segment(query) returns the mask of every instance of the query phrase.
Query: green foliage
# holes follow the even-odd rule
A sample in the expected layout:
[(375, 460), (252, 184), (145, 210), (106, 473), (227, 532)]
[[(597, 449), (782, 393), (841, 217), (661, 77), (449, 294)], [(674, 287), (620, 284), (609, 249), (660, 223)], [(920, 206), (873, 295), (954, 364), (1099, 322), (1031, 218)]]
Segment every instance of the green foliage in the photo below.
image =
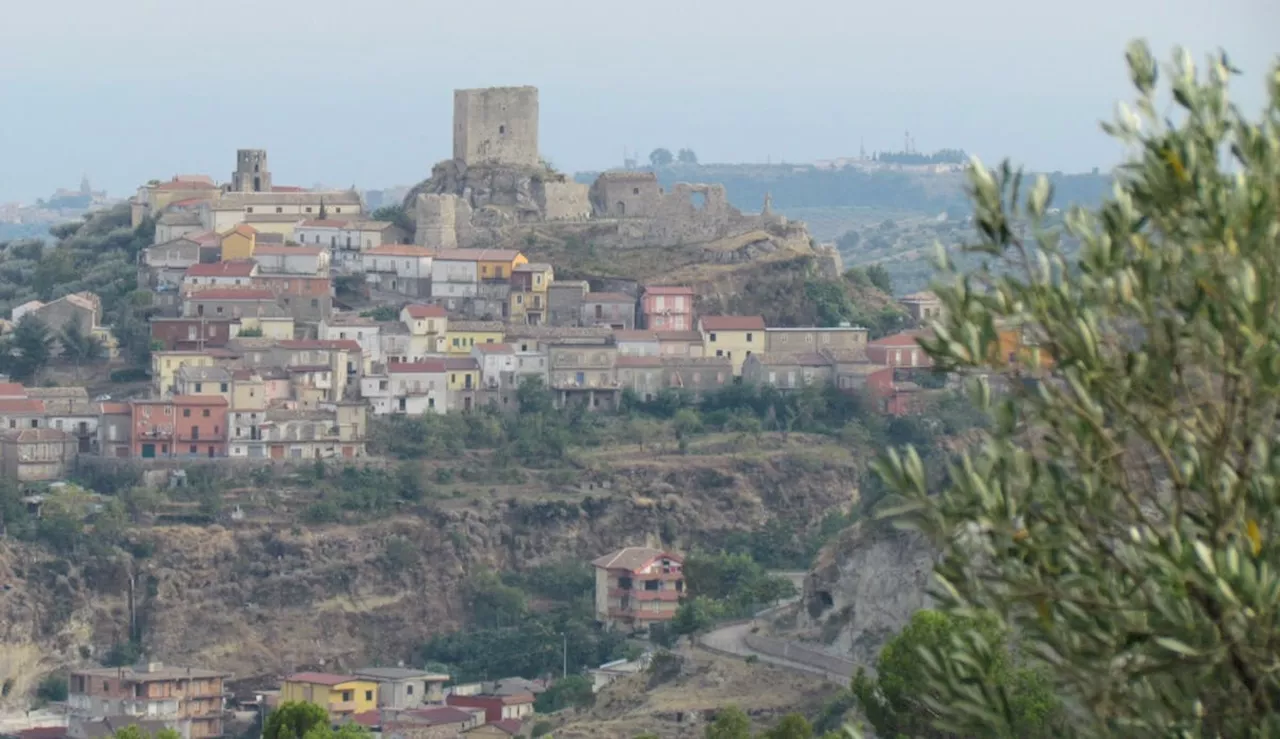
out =
[(775, 726), (761, 734), (760, 739), (811, 739), (813, 735), (813, 727), (803, 716), (797, 713), (790, 713), (783, 717)]
[(281, 704), (268, 715), (263, 728), (262, 739), (305, 739), (313, 729), (329, 727), (329, 718), (326, 710), (320, 706), (307, 702), (286, 702)]
[(1055, 735), (1061, 721), (1060, 707), (1036, 671), (1016, 666), (1006, 644), (1008, 639), (996, 620), (990, 616), (974, 619), (926, 610), (917, 612), (908, 625), (883, 648), (877, 662), (875, 679), (860, 671), (853, 679), (851, 689), (864, 715), (881, 736), (946, 737), (951, 733), (933, 729), (934, 706), (942, 697), (931, 692), (927, 675), (927, 655), (948, 650), (959, 638), (970, 638), (990, 646), (989, 660), (982, 665), (982, 684), (988, 689), (1009, 695), (1008, 718), (1015, 731), (1008, 736), (1031, 739)]
[(591, 679), (581, 675), (571, 675), (554, 682), (552, 686), (536, 697), (534, 706), (536, 712), (542, 714), (555, 712), (570, 707), (589, 707), (596, 701)]
[(517, 624), (527, 616), (529, 611), (526, 596), (520, 589), (503, 584), (496, 574), (489, 572), (481, 572), (468, 579), (463, 585), (463, 602), (469, 616), (469, 622), (484, 627), (499, 627)]
[[(976, 166), (969, 173), (978, 241), (966, 250), (1001, 266), (958, 275), (948, 263), (937, 285), (948, 316), (928, 350), (937, 363), (973, 374), (1017, 373), (1001, 398), (979, 385), (977, 396), (996, 422), (980, 447), (962, 456), (943, 486), (928, 485), (913, 454), (890, 454), (878, 467), (898, 499), (899, 522), (925, 531), (939, 547), (936, 607), (957, 615), (987, 614), (1026, 646), (1026, 666), (1039, 669), (1048, 692), (1061, 698), (1070, 721), (1055, 729), (1061, 737), (1272, 736), (1280, 734), (1280, 676), (1274, 656), (1280, 652), (1280, 493), (1277, 486), (1280, 391), (1280, 254), (1276, 236), (1280, 223), (1280, 68), (1269, 73), (1269, 102), (1259, 121), (1249, 121), (1226, 95), (1232, 69), (1223, 55), (1199, 72), (1184, 53), (1168, 68), (1173, 103), (1157, 95), (1157, 66), (1145, 44), (1133, 43), (1127, 53), (1138, 100), (1106, 127), (1133, 155), (1121, 169), (1114, 196), (1094, 212), (1075, 208), (1065, 219), (1065, 231), (1081, 245), (1070, 260), (1063, 252), (1060, 233), (1043, 226), (1052, 188), (1043, 180), (1024, 190), (1020, 172)], [(968, 735), (1017, 736), (1016, 683), (999, 690), (974, 690), (1005, 650), (970, 626), (929, 657), (920, 686), (930, 694), (935, 728)], [(1016, 326), (1040, 346), (1008, 368), (993, 351), (996, 325)], [(1035, 355), (1053, 357), (1053, 367), (1042, 366)]]
[(705, 739), (751, 739), (750, 720), (746, 714), (739, 708), (734, 705), (717, 711), (715, 719), (706, 727), (704, 735)]
[(681, 603), (670, 623), (672, 632), (678, 635), (693, 635), (707, 632), (723, 615), (723, 610), (718, 603), (704, 596), (694, 596)]
[(371, 220), (391, 222), (409, 238), (414, 234), (415, 227), (412, 219), (403, 205), (396, 204), (381, 207), (373, 211), (371, 215)]
[(380, 305), (370, 310), (362, 312), (361, 316), (377, 321), (395, 321), (399, 319), (400, 309), (394, 306)]
[(303, 739), (370, 739), (374, 736), (371, 731), (364, 726), (348, 720), (339, 725), (336, 729), (328, 722), (312, 727), (303, 735)]
[(530, 729), (530, 736), (535, 739), (550, 734), (553, 729), (553, 725), (551, 721), (547, 720), (537, 720)]
[(870, 283), (878, 289), (887, 294), (893, 295), (893, 288), (892, 279), (888, 271), (883, 265), (878, 264), (874, 264), (867, 267), (865, 272)]
[(771, 575), (748, 555), (719, 553), (711, 554), (695, 551), (685, 559), (684, 568), (687, 590), (697, 596), (702, 596), (722, 603), (732, 611), (741, 612), (773, 603), (796, 595), (794, 584), (785, 578)]
[(181, 735), (176, 730), (169, 728), (164, 728), (152, 734), (143, 730), (136, 723), (117, 730), (113, 733), (113, 739), (180, 739)]
[(133, 640), (124, 642), (115, 642), (102, 658), (102, 664), (107, 667), (122, 667), (134, 664), (140, 659), (143, 653), (141, 644)]
[(382, 561), (387, 571), (393, 573), (400, 573), (410, 570), (419, 564), (420, 559), (418, 550), (409, 540), (401, 536), (391, 536), (385, 541), (382, 557)]
[(53, 355), (54, 338), (45, 324), (33, 314), (26, 314), (19, 320), (12, 333), (0, 341), (0, 371), (9, 374), (15, 381), (28, 381), (34, 379), (41, 370), (48, 365)]
[(595, 584), (593, 568), (585, 561), (574, 559), (566, 559), (519, 571), (509, 571), (502, 573), (502, 582), (535, 596), (563, 603), (574, 601), (592, 593)]
[(101, 339), (86, 332), (78, 317), (68, 323), (57, 338), (61, 348), (62, 355), (67, 359), (78, 365), (100, 361), (105, 357), (105, 347)]
[(248, 328), (240, 329), (237, 334), (237, 338), (259, 338), (263, 337), (263, 330), (259, 327), (254, 327), (252, 328)]
[(686, 148), (681, 148), (677, 154), (677, 159), (681, 164), (690, 165), (698, 165), (698, 158), (696, 154), (692, 149)]
[(656, 169), (670, 166), (674, 160), (674, 158), (670, 150), (665, 148), (657, 148), (650, 153), (649, 158), (651, 165)]
[(36, 689), (36, 697), (43, 702), (57, 702), (66, 701), (68, 696), (68, 679), (66, 674), (61, 672), (55, 672), (45, 675), (39, 682)]

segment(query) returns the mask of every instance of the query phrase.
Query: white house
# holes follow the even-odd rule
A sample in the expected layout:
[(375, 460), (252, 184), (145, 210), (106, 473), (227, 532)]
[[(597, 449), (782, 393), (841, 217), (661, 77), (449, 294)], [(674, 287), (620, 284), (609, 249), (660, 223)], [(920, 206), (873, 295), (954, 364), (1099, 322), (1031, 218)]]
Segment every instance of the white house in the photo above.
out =
[(639, 356), (656, 357), (660, 355), (660, 346), (656, 332), (645, 330), (615, 330), (613, 333), (619, 356)]
[(361, 382), (362, 396), (368, 400), (375, 415), (401, 414), (420, 415), (427, 413), (445, 413), (447, 409), (447, 384), (446, 361), (442, 359), (427, 359), (422, 361), (405, 363), (395, 362), (389, 363), (385, 374), (364, 376)]
[(472, 347), (471, 356), (479, 363), (481, 375), (481, 385), (483, 389), (494, 390), (514, 386), (517, 359), (515, 351), (510, 344), (500, 343), (492, 344), (478, 344)]
[(258, 263), (260, 272), (276, 274), (291, 274), (313, 276), (323, 276), (328, 275), (331, 257), (328, 250), (318, 247), (259, 245), (253, 251), (254, 260)]
[(431, 269), (431, 294), (433, 298), (473, 298), (478, 295), (479, 277), (478, 259), (459, 254), (462, 250), (450, 250), (449, 255), (437, 258), (433, 261)]
[(363, 316), (348, 314), (344, 315), (334, 315), (329, 318), (320, 320), (317, 337), (322, 340), (335, 340), (348, 339), (355, 340), (361, 346), (365, 372), (370, 372), (372, 363), (382, 362), (381, 328), (377, 322)]
[(362, 270), (371, 289), (398, 293), (414, 297), (426, 297), (432, 295), (433, 261), (433, 251), (424, 247), (396, 244), (376, 247), (361, 253)]
[(250, 260), (192, 264), (185, 270), (181, 288), (184, 293), (211, 287), (251, 287), (254, 277), (258, 275), (258, 265)]

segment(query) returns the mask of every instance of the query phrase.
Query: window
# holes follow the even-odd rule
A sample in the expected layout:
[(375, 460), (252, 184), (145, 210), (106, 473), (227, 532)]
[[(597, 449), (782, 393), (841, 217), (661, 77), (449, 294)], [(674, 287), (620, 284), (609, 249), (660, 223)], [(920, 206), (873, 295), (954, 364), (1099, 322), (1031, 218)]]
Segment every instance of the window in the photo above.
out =
[(275, 210), (277, 214), (278, 213), (282, 213), (283, 212), (283, 208), (279, 206), (277, 206)]
[(217, 306), (216, 309), (216, 313), (221, 314), (225, 311), (224, 310), (222, 306)]
[(716, 352), (715, 356), (720, 357), (724, 356), (724, 354), (723, 350), (721, 350), (717, 349)]
[(633, 194), (637, 195), (641, 192), (640, 191), (638, 187), (634, 187), (636, 188), (633, 188)]
[(253, 207), (246, 207), (245, 212), (248, 213), (253, 213), (254, 211)]
[(208, 409), (203, 409), (202, 413), (202, 417), (206, 418), (210, 417), (210, 410)]
[(228, 392), (228, 384), (226, 383), (220, 383), (220, 392)]
[[(342, 692), (342, 702), (350, 702), (353, 698), (353, 691), (347, 690)], [(298, 451), (297, 449), (293, 451)]]
[(715, 333), (711, 333), (709, 336), (709, 341), (714, 342), (716, 341), (717, 337)]
[(340, 213), (342, 212), (341, 207), (336, 207), (335, 209), (335, 213)]
[[(312, 207), (308, 206), (304, 209), (306, 213), (311, 213), (312, 211)], [(319, 237), (317, 235), (317, 242)]]
[(190, 445), (189, 449), (189, 453), (193, 455), (197, 454), (198, 452), (197, 445), (192, 444), (194, 445)]
[(184, 408), (183, 411), (183, 416), (186, 417), (190, 417), (191, 408)]
[(313, 298), (310, 302), (311, 306), (311, 307), (315, 308), (318, 307), (318, 299)]
[(746, 341), (749, 342), (753, 341), (753, 334), (749, 332), (746, 335)]
[(499, 134), (504, 136), (505, 132), (505, 125), (500, 125), (499, 128)]
[(365, 700), (368, 701), (372, 701), (373, 699), (373, 691), (365, 691)]
[(414, 694), (414, 685), (410, 684), (406, 686), (406, 695), (410, 695), (410, 696)]

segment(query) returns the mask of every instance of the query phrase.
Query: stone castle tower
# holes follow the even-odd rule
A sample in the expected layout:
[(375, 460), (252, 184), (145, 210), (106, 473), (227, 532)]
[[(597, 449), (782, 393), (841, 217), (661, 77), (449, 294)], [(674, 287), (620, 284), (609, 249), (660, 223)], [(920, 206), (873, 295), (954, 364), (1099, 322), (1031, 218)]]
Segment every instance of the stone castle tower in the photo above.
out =
[(535, 86), (455, 90), (454, 103), (453, 159), (468, 167), (480, 164), (523, 167), (538, 167), (540, 162), (538, 147), (538, 120), (539, 116), (538, 91)]
[(272, 191), (271, 176), (268, 166), (266, 150), (254, 149), (239, 149), (237, 153), (237, 165), (232, 177), (231, 190), (237, 192), (268, 192)]

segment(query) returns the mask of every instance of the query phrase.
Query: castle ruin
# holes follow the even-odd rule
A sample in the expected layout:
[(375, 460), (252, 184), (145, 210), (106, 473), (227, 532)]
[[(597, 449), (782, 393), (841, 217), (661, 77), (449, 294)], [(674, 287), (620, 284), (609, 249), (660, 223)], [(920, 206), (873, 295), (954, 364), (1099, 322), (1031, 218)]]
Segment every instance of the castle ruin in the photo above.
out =
[(592, 242), (605, 247), (626, 248), (704, 243), (761, 231), (780, 242), (809, 242), (802, 224), (792, 224), (766, 207), (761, 214), (745, 214), (730, 204), (723, 186), (680, 183), (665, 192), (653, 172), (613, 171), (602, 173), (590, 187), (551, 169), (540, 159), (538, 144), (538, 90), (533, 86), (459, 90), (454, 93), (453, 158), (433, 166), (432, 177), (411, 190), (404, 205), (416, 218), (415, 243), (432, 248), (512, 245), (532, 226), (569, 231), (589, 227)]

